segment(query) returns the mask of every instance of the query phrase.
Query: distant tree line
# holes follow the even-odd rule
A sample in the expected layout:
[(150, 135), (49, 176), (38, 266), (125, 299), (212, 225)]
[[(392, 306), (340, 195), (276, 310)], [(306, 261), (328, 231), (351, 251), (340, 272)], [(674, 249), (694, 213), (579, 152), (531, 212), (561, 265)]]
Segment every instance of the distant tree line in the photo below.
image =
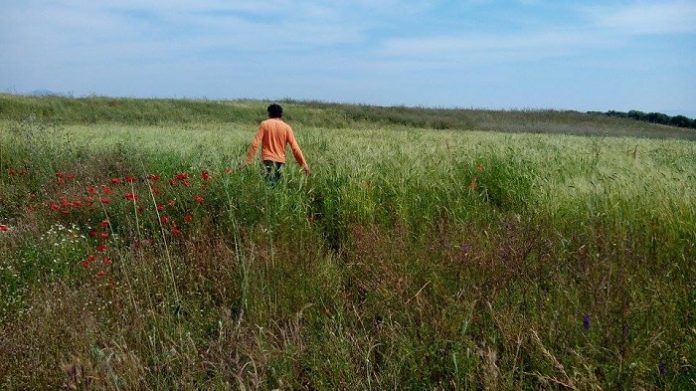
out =
[(682, 115), (672, 116), (662, 113), (653, 112), (647, 113), (641, 111), (633, 110), (625, 112), (611, 110), (606, 112), (588, 112), (588, 114), (599, 114), (612, 117), (627, 118), (648, 122), (673, 126), (678, 127), (696, 129), (696, 119), (691, 119)]

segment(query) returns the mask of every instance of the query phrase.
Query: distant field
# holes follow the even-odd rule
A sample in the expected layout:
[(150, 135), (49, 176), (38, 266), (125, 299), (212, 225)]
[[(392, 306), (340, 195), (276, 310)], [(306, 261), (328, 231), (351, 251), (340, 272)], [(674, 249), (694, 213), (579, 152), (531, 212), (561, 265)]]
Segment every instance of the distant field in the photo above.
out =
[(23, 98), (0, 95), (0, 388), (219, 389), (688, 389), (696, 386), (696, 150), (693, 131), (570, 112), (506, 112), (388, 108), (294, 102), (283, 105), (315, 175), (305, 179), (291, 157), (284, 180), (273, 190), (264, 185), (257, 168), (237, 169), (266, 107), (263, 102), (207, 102), (109, 99)]
[[(622, 118), (610, 117), (600, 114), (588, 114), (572, 111), (533, 110), (503, 111), (472, 109), (445, 109), (394, 107), (384, 107), (316, 102), (300, 102), (289, 100), (281, 102), (286, 107), (287, 119), (296, 125), (308, 127), (339, 128), (402, 126), (413, 128), (470, 130), (490, 130), (506, 132), (553, 133), (580, 135), (621, 136), (686, 139), (696, 140), (696, 130), (672, 127)], [(268, 103), (248, 100), (227, 101), (157, 99), (134, 99), (95, 97), (79, 98), (75, 99), (55, 96), (43, 97), (28, 97), (0, 94), (0, 119), (20, 121), (30, 118), (55, 124), (89, 124), (105, 122), (134, 125), (228, 123), (254, 125), (265, 116), (265, 109)]]

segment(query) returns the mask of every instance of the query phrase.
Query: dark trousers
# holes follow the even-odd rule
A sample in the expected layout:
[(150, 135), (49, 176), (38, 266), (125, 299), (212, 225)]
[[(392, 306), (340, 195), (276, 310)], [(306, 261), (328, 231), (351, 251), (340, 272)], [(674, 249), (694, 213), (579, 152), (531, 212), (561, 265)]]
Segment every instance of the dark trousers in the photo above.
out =
[(267, 183), (271, 186), (275, 186), (281, 178), (282, 173), (283, 163), (277, 162), (270, 160), (263, 160), (264, 176)]

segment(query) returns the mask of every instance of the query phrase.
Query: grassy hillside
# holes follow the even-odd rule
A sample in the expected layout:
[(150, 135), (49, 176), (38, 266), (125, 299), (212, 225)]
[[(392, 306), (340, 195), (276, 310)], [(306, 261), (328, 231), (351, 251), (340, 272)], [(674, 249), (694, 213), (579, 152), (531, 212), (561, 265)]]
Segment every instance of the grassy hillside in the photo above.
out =
[[(426, 128), (440, 110), (287, 103), (298, 140), (315, 174), (305, 178), (291, 159), (277, 188), (266, 187), (256, 166), (237, 170), (264, 108), (261, 102), (113, 101), (129, 108), (109, 112), (107, 99), (21, 98), (3, 97), (0, 143), (0, 389), (275, 389), (691, 389), (696, 375), (696, 143), (687, 140), (472, 131)], [(531, 112), (440, 111), (457, 121), (475, 117), (478, 130), (490, 115), (489, 125), (530, 126), (571, 133), (635, 123), (606, 118), (607, 123), (578, 113)], [(357, 118), (331, 117), (353, 110), (363, 114)], [(650, 135), (675, 129), (649, 126)], [(42, 115), (30, 107), (53, 107)]]
[[(587, 114), (571, 111), (503, 111), (464, 109), (437, 109), (337, 104), (314, 102), (284, 101), (288, 120), (295, 125), (334, 128), (350, 128), (358, 126), (399, 126), (434, 129), (489, 130), (509, 132), (556, 133), (580, 135), (623, 136), (662, 138), (696, 139), (696, 131), (637, 121), (632, 119), (608, 117), (601, 114)], [(54, 96), (44, 97), (26, 97), (0, 94), (0, 119), (20, 121), (28, 118), (60, 124), (88, 124), (108, 122), (136, 125), (212, 123), (224, 123), (255, 124), (266, 115), (265, 109), (269, 102), (241, 100), (236, 101), (106, 98), (102, 97), (72, 98)]]

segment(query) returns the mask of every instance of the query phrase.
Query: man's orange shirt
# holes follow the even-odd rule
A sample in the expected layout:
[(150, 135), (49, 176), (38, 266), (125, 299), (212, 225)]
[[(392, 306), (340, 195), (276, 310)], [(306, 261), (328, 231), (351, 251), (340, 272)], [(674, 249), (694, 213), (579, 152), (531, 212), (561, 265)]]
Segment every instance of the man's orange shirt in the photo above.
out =
[(262, 160), (269, 160), (282, 163), (286, 163), (286, 158), (285, 149), (287, 144), (290, 144), (295, 159), (301, 167), (308, 168), (308, 167), (302, 152), (295, 138), (292, 128), (279, 118), (273, 118), (262, 121), (249, 149), (247, 155), (246, 163), (249, 164), (253, 159), (260, 143), (262, 144)]

